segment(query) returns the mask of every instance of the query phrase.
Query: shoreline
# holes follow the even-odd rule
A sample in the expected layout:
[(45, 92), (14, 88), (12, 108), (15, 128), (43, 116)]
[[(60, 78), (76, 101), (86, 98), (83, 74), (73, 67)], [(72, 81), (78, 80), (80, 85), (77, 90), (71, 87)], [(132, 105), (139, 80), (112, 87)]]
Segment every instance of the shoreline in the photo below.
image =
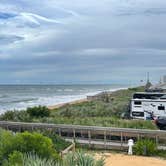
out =
[(51, 110), (60, 108), (66, 105), (70, 105), (82, 103), (88, 101), (90, 101), (86, 98), (82, 98), (84, 99), (80, 99), (69, 102), (62, 103), (60, 104), (56, 104), (51, 106), (47, 106), (47, 108)]
[(99, 96), (104, 93), (109, 93), (110, 94), (117, 91), (122, 90), (128, 89), (128, 87), (124, 88), (121, 88), (115, 89), (108, 91), (103, 91), (99, 93), (92, 95), (88, 96), (87, 94), (86, 98), (84, 98), (72, 101), (62, 103), (48, 106), (46, 107), (51, 110), (60, 108), (66, 105), (70, 105), (77, 104), (89, 101), (93, 100), (92, 99), (88, 99), (89, 97), (93, 98), (94, 97)]
[(51, 110), (60, 108), (66, 105), (70, 105), (77, 104), (84, 102), (91, 101), (95, 99), (93, 98), (98, 98), (101, 94), (106, 93), (110, 94), (117, 91), (122, 90), (128, 89), (130, 87), (122, 87), (120, 88), (113, 89), (107, 90), (105, 90), (96, 92), (88, 93), (81, 96), (83, 97), (80, 97), (70, 100), (62, 102), (57, 103), (47, 104), (42, 103), (42, 100), (40, 104), (32, 106), (26, 106), (26, 104), (22, 107), (18, 108), (6, 109), (8, 110), (4, 109), (0, 110), (0, 115), (3, 114), (8, 111), (11, 111), (18, 110), (16, 111), (25, 110), (29, 107), (33, 107), (41, 105), (41, 106), (45, 106), (49, 109)]

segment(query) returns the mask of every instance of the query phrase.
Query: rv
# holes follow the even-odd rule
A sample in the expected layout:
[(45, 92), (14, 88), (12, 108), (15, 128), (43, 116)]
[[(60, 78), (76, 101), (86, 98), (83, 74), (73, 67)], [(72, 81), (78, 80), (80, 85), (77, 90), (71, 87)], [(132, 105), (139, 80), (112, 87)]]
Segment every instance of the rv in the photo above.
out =
[(130, 110), (130, 114), (131, 118), (140, 119), (144, 119), (144, 120), (148, 119), (152, 119), (152, 117), (156, 117), (157, 118), (163, 116), (161, 117), (166, 117), (166, 93), (150, 92), (139, 92), (134, 94), (132, 100), (131, 98)]

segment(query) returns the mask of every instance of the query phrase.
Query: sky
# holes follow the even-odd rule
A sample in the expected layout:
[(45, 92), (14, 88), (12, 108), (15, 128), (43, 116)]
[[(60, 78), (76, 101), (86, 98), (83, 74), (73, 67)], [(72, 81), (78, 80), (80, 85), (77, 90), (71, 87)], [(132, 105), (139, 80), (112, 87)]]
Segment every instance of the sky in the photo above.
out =
[(157, 82), (162, 75), (166, 75), (166, 20), (166, 0), (72, 0), (0, 0), (0, 84), (34, 84), (32, 83), (54, 84), (139, 84), (141, 79), (146, 81), (147, 72), (149, 72), (151, 81)]

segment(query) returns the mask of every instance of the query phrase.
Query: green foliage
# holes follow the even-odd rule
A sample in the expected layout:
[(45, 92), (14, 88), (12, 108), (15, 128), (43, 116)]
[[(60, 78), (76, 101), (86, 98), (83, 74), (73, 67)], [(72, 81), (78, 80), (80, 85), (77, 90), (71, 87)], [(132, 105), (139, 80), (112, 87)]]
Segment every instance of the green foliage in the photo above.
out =
[(121, 114), (124, 113), (128, 112), (129, 109), (128, 108), (129, 102), (134, 92), (138, 91), (142, 89), (142, 87), (140, 87), (140, 88), (124, 90), (120, 90), (106, 95), (105, 93), (97, 100), (89, 101), (81, 103), (70, 105), (66, 105), (53, 111), (51, 111), (51, 117), (58, 117), (56, 116), (73, 118), (78, 117), (82, 118), (89, 117), (114, 117), (121, 118)]
[(52, 140), (47, 137), (42, 135), (42, 134), (34, 132), (34, 133), (25, 132), (23, 133), (17, 133), (15, 136), (15, 144), (16, 148), (22, 152), (34, 152), (39, 155), (39, 156), (45, 158), (43, 157), (49, 158), (51, 157), (55, 159), (58, 159), (58, 156), (56, 152), (53, 147), (54, 147)]
[(38, 156), (39, 155), (29, 154), (25, 154), (23, 157), (23, 166), (59, 166), (61, 165), (57, 163), (57, 165), (54, 160), (50, 159), (45, 159), (44, 157), (44, 159)]
[(161, 157), (165, 159), (166, 159), (166, 150), (157, 150), (156, 153), (156, 155)]
[(66, 155), (63, 161), (63, 166), (70, 166), (68, 165), (73, 166), (104, 166), (104, 163), (105, 165), (104, 159), (101, 159), (97, 161), (91, 156), (82, 152), (79, 152), (75, 153), (70, 153)]
[(42, 158), (35, 154), (30, 153), (26, 153), (21, 157), (21, 161), (22, 165), (18, 165), (20, 164), (20, 161), (14, 160), (13, 159), (12, 163), (8, 161), (6, 165), (7, 166), (104, 166), (105, 162), (104, 163), (104, 159), (97, 160), (97, 161), (90, 155), (86, 154), (82, 152), (78, 152), (76, 153), (69, 153), (64, 157), (62, 161), (54, 161), (56, 160)]
[(22, 166), (23, 164), (23, 154), (21, 152), (17, 151), (13, 151), (13, 153), (9, 154), (8, 164), (6, 165), (11, 166)]
[(155, 142), (151, 140), (147, 139), (145, 139), (137, 141), (134, 147), (134, 151), (136, 155), (140, 155), (149, 156), (155, 155), (157, 151), (157, 147)]
[(30, 115), (25, 111), (18, 111), (14, 110), (16, 111), (8, 111), (1, 115), (0, 116), (0, 120), (13, 121), (25, 121), (23, 122), (31, 121)]
[(149, 129), (156, 130), (157, 128), (155, 124), (154, 123), (150, 121), (138, 120), (127, 120), (121, 119), (114, 117), (88, 117), (82, 118), (76, 117), (72, 118), (66, 117), (53, 117), (55, 118), (51, 118), (43, 119), (42, 122), (45, 123), (50, 123), (61, 124), (66, 123), (64, 124), (82, 125), (95, 126), (112, 127), (128, 128), (143, 129)]
[(42, 132), (42, 134), (50, 138), (52, 141), (54, 145), (54, 148), (59, 152), (60, 152), (69, 146), (71, 143), (68, 142), (63, 139), (59, 136), (53, 131), (47, 131), (49, 130)]
[(15, 151), (16, 151), (24, 153), (30, 152), (28, 153), (35, 153), (42, 158), (51, 158), (56, 160), (59, 159), (59, 156), (54, 148), (54, 143), (53, 145), (52, 140), (47, 137), (42, 135), (42, 134), (34, 132), (34, 133), (25, 132), (23, 133), (18, 133), (14, 134), (11, 132), (3, 130), (0, 130), (0, 160), (1, 162), (6, 159)]
[(50, 113), (49, 109), (47, 107), (43, 106), (39, 106), (37, 107), (27, 108), (27, 113), (32, 117), (49, 117)]

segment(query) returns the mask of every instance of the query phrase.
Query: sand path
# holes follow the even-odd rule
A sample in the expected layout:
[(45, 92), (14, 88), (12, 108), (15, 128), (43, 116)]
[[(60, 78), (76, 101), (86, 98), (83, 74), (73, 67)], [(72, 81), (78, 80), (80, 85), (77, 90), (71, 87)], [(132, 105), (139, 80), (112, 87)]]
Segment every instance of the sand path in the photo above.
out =
[(148, 157), (134, 156), (130, 156), (122, 154), (118, 154), (104, 153), (106, 165), (104, 166), (166, 166), (166, 160), (152, 157)]

